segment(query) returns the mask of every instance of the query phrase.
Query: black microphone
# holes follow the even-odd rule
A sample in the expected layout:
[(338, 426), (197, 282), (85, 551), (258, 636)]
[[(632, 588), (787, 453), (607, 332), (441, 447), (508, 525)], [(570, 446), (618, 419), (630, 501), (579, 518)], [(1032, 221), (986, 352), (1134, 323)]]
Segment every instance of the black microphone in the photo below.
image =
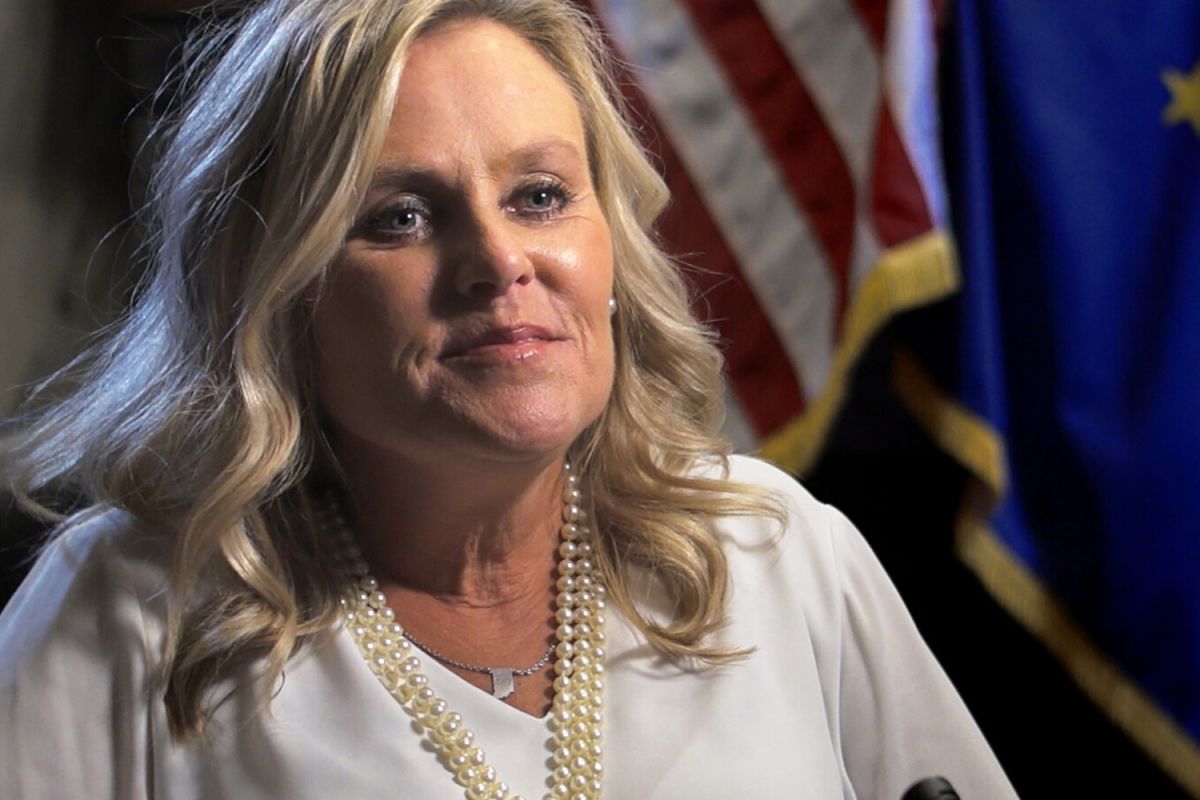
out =
[(939, 776), (922, 779), (908, 789), (900, 800), (961, 800), (948, 780)]

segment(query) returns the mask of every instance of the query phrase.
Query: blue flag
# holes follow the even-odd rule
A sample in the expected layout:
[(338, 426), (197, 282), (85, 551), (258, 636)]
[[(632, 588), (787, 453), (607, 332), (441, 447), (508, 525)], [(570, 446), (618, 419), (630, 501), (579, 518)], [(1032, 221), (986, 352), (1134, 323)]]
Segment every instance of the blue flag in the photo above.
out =
[(1200, 2), (956, 0), (946, 47), (944, 124), (953, 218), (964, 276), (951, 335), (927, 330), (914, 349), (957, 406), (936, 409), (925, 398), (923, 417), (991, 489), (991, 503), (965, 516), (959, 548), (994, 593), (1056, 653), (1089, 695), (1191, 793), (1200, 798), (1200, 400)]

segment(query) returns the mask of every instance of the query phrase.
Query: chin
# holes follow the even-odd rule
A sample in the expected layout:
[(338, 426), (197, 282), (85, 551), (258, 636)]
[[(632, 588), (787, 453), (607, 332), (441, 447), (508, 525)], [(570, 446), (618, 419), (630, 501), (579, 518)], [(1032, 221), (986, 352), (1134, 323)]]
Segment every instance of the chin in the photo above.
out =
[(514, 422), (481, 432), (479, 444), (496, 452), (515, 456), (535, 458), (558, 455), (567, 450), (587, 425), (576, 421), (535, 419)]
[(486, 416), (467, 421), (468, 427), (473, 429), (468, 436), (474, 447), (504, 457), (533, 458), (555, 457), (566, 451), (582, 432), (592, 424), (602, 411), (602, 406), (594, 410), (577, 404), (547, 404), (526, 402), (510, 409), (508, 413), (501, 413), (504, 409), (493, 407)]

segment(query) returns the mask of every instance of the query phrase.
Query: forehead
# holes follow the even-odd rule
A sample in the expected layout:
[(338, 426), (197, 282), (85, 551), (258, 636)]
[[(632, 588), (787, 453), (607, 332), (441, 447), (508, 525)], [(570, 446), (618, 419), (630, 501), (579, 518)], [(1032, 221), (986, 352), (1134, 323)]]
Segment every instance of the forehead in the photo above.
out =
[(557, 140), (573, 147), (581, 158), (586, 153), (585, 134), (579, 108), (568, 85), (533, 45), (508, 27), (491, 20), (469, 20), (442, 25), (413, 44), (406, 61), (384, 145), (383, 160), (430, 168), (461, 167), (465, 161), (496, 161), (536, 141)]

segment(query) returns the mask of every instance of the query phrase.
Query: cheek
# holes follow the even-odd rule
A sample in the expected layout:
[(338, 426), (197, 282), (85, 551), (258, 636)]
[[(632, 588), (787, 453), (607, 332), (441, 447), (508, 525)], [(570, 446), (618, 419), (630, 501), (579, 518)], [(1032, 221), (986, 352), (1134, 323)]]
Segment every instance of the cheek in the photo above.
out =
[(608, 301), (613, 291), (613, 253), (608, 227), (602, 221), (588, 225), (586, 230), (564, 242), (555, 254), (556, 260), (562, 265), (566, 283), (561, 289), (572, 297), (577, 312), (587, 319), (593, 328), (598, 321), (606, 321), (610, 315)]
[(318, 300), (313, 327), (313, 348), (321, 394), (369, 391), (373, 383), (392, 371), (402, 355), (416, 347), (419, 322), (425, 316), (419, 299), (419, 287), (408, 286), (394, 279), (398, 272), (354, 264), (339, 264), (334, 267), (333, 278)]

